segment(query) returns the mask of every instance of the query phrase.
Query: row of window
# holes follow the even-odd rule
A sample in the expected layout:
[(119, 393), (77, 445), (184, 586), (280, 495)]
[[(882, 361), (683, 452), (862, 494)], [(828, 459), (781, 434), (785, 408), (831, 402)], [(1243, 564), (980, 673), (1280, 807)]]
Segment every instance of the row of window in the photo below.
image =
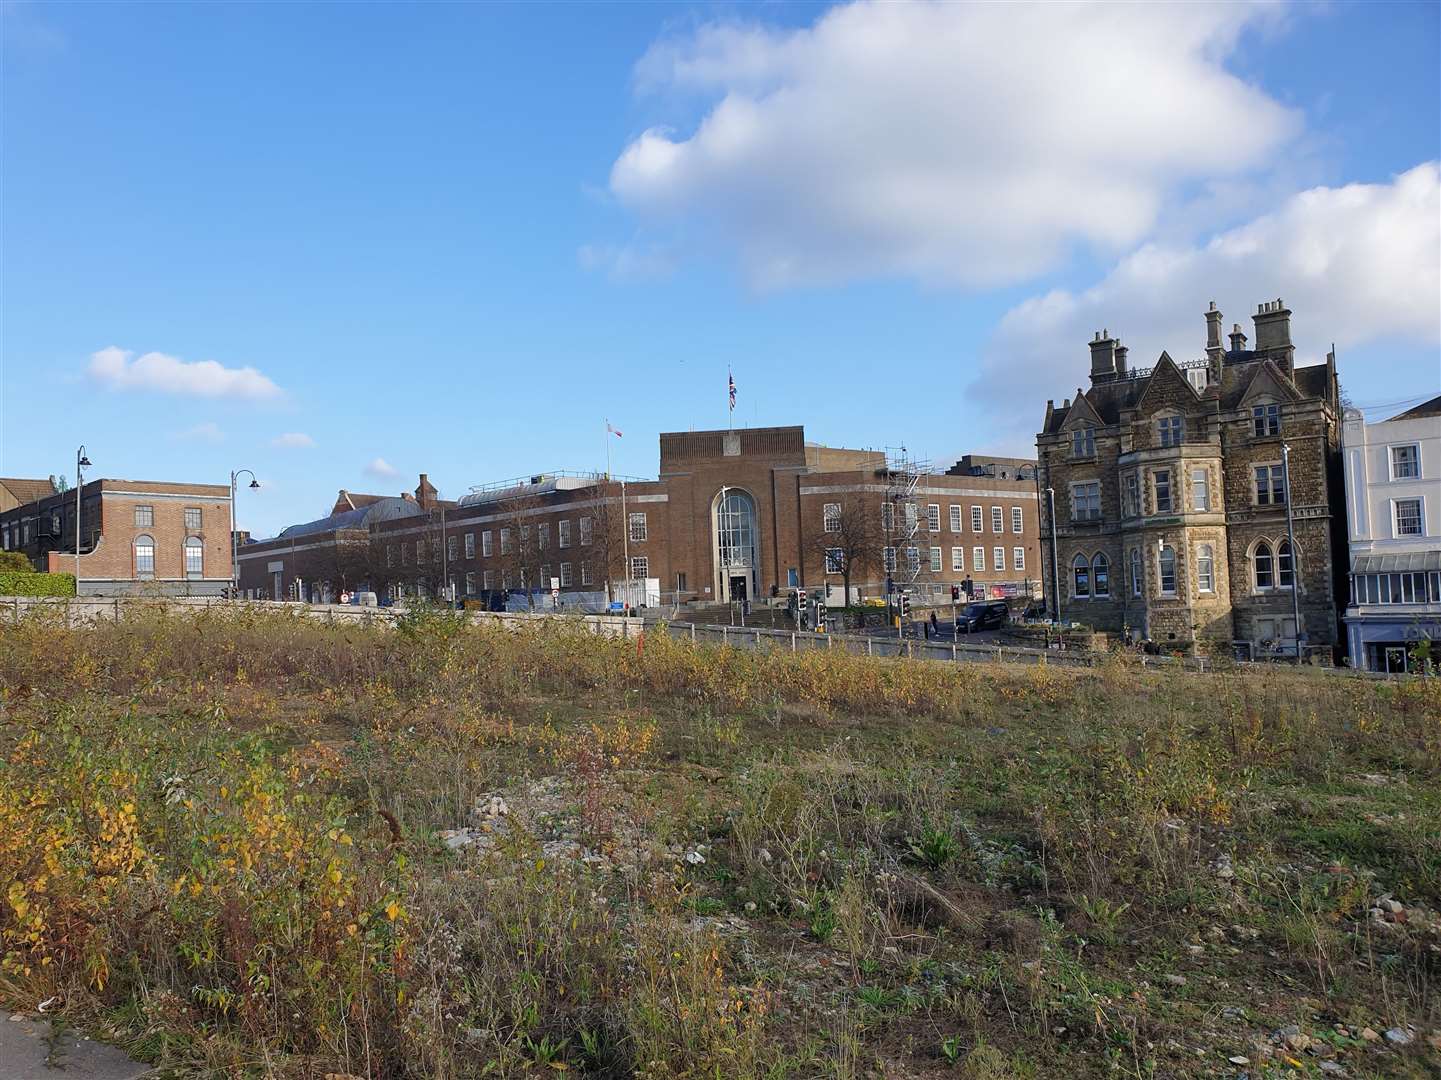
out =
[(1379, 574), (1357, 574), (1351, 576), (1352, 604), (1412, 604), (1441, 603), (1441, 571)]
[[(841, 531), (843, 526), (843, 515), (840, 503), (826, 503), (823, 508), (823, 528), (825, 532), (834, 533)], [(933, 533), (942, 532), (942, 508), (940, 504), (927, 504), (926, 509), (926, 531)], [(949, 504), (948, 509), (949, 532), (963, 533), (963, 505)], [(1006, 517), (1004, 507), (993, 505), (990, 509), (990, 532), (1004, 533)], [(984, 507), (977, 505), (969, 507), (970, 531), (976, 533), (984, 532)], [(1021, 534), (1024, 530), (1024, 516), (1022, 506), (1012, 506), (1009, 513), (1011, 532)], [(894, 531), (894, 505), (886, 501), (881, 506), (883, 531), (888, 534)], [(918, 511), (915, 503), (903, 503), (904, 522), (908, 530), (918, 526)]]
[[(495, 555), (497, 531), (500, 555), (509, 555), (514, 551), (515, 531), (510, 527), (479, 532), (481, 557), (488, 557)], [(455, 561), (462, 542), (465, 559), (475, 559), (477, 549), (477, 533), (468, 532), (461, 536), (451, 535), (446, 538), (446, 561)], [(648, 536), (646, 513), (629, 514), (628, 531), (631, 542), (645, 542)], [(572, 521), (562, 520), (557, 523), (558, 548), (565, 549), (572, 547)], [(587, 516), (579, 518), (579, 546), (590, 546), (593, 541), (593, 519)], [(550, 546), (551, 532), (549, 523), (540, 523), (535, 530), (538, 550), (547, 550)], [(530, 525), (520, 525), (519, 539), (522, 547), (528, 547), (532, 533)], [(425, 561), (425, 539), (419, 539), (414, 544), (415, 558), (418, 564)], [(398, 546), (400, 565), (408, 565), (410, 560), (410, 545), (403, 543)], [(387, 546), (386, 566), (395, 566), (397, 546)]]
[[(826, 553), (826, 574), (842, 574), (844, 567), (844, 551), (839, 548), (827, 548)], [(944, 572), (943, 548), (933, 545), (927, 550), (929, 573), (939, 574)], [(913, 574), (919, 573), (922, 565), (922, 549), (915, 546), (905, 547), (908, 571)], [(951, 549), (951, 572), (966, 572), (965, 548), (954, 545)], [(883, 569), (888, 574), (896, 573), (897, 566), (897, 548), (889, 545), (883, 549)], [(992, 550), (991, 569), (995, 572), (1006, 572), (1006, 549), (1002, 546), (995, 546)], [(1011, 549), (1011, 570), (1023, 572), (1026, 568), (1025, 547), (1017, 546)], [(977, 546), (972, 549), (972, 571), (986, 572), (986, 547)]]
[[(1256, 505), (1267, 506), (1284, 505), (1286, 500), (1284, 468), (1280, 463), (1254, 466), (1253, 479), (1253, 496)], [(1148, 477), (1153, 514), (1179, 513), (1183, 508), (1174, 480), (1174, 471), (1168, 467), (1149, 470)], [(1072, 521), (1097, 521), (1101, 519), (1101, 481), (1085, 481), (1071, 484)], [(1193, 512), (1208, 512), (1212, 509), (1210, 468), (1196, 465), (1188, 471), (1190, 493), (1188, 509)], [(1123, 517), (1143, 516), (1142, 473), (1133, 470), (1122, 477), (1121, 508)]]
[[(1259, 438), (1279, 435), (1281, 430), (1281, 405), (1268, 402), (1253, 406), (1252, 412), (1253, 435)], [(1185, 416), (1169, 414), (1158, 417), (1156, 424), (1158, 446), (1165, 448), (1178, 447), (1185, 441)], [(1095, 456), (1095, 428), (1090, 426), (1081, 426), (1073, 430), (1072, 437), (1071, 455), (1075, 458), (1090, 458)]]
[[(1251, 581), (1255, 590), (1292, 589), (1295, 581), (1295, 567), (1289, 542), (1283, 539), (1274, 545), (1268, 540), (1258, 541), (1251, 551)], [(1107, 599), (1111, 597), (1109, 559), (1103, 551), (1090, 556), (1079, 552), (1072, 561), (1072, 599)], [(1193, 567), (1196, 591), (1200, 594), (1214, 594), (1216, 590), (1216, 562), (1214, 547), (1209, 542), (1196, 545)], [(1177, 595), (1177, 571), (1176, 550), (1169, 545), (1160, 549), (1156, 562), (1156, 587), (1159, 596), (1168, 597)], [(1139, 548), (1131, 548), (1128, 557), (1128, 582), (1131, 597), (1143, 597), (1145, 578), (1142, 553)]]
[[(145, 533), (134, 538), (133, 545), (134, 570), (137, 577), (152, 577), (155, 572), (155, 540)], [(185, 575), (190, 576), (203, 576), (204, 564), (204, 552), (202, 540), (197, 537), (189, 537), (183, 543), (183, 560)]]
[[(477, 581), (486, 592), (496, 589), (508, 590), (515, 587), (526, 588), (529, 584), (522, 569), (514, 578), (510, 569), (498, 571), (488, 569), (480, 572), (465, 572), (464, 585), (467, 594), (475, 594)], [(577, 566), (568, 560), (558, 563), (558, 579), (561, 588), (569, 588), (577, 584), (583, 587), (596, 584), (590, 562), (582, 562)], [(644, 556), (633, 556), (630, 561), (631, 578), (642, 579), (649, 576), (648, 558)], [(541, 566), (539, 587), (548, 587), (551, 578), (549, 566)]]
[[(133, 509), (134, 517), (134, 524), (136, 528), (154, 528), (154, 506), (146, 504), (136, 504)], [(200, 530), (202, 526), (203, 516), (201, 507), (185, 507), (184, 512), (184, 527), (189, 530)]]

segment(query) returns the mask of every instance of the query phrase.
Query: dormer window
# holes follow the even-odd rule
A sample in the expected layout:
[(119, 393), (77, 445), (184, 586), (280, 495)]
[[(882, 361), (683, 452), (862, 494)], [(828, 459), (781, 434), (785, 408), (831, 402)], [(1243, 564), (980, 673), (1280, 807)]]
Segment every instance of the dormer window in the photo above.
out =
[(1281, 428), (1281, 406), (1277, 403), (1262, 403), (1254, 406), (1252, 411), (1253, 419), (1253, 433), (1255, 437), (1263, 437), (1279, 435)]
[(1078, 458), (1095, 456), (1095, 445), (1094, 428), (1089, 426), (1077, 427), (1073, 432), (1072, 456)]
[(1181, 445), (1184, 435), (1184, 416), (1167, 416), (1161, 418), (1158, 422), (1159, 445), (1163, 447), (1175, 447)]

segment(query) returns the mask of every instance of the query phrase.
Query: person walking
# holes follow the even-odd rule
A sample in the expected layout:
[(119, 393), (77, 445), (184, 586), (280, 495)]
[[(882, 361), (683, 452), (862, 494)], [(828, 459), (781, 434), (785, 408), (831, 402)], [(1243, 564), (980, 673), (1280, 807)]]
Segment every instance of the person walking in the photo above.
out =
[(936, 612), (932, 610), (929, 617), (930, 625), (930, 636), (939, 639), (938, 619)]

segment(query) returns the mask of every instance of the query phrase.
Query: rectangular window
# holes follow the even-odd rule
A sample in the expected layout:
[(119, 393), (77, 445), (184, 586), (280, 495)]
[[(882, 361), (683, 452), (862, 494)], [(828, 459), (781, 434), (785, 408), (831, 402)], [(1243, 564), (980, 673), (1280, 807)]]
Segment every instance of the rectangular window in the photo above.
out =
[(484, 590), (488, 592), (494, 590), (494, 571), (488, 569), (483, 571), (482, 576), (482, 586)]
[(410, 546), (406, 543), (402, 542), (399, 546), (400, 552), (400, 560), (402, 566), (408, 566), (410, 561)]
[(457, 538), (453, 535), (447, 537), (446, 542), (446, 557), (448, 562), (456, 561), (458, 548)]
[(959, 546), (953, 546), (951, 549), (951, 568), (953, 572), (964, 572), (965, 568), (964, 548)]
[(1285, 501), (1284, 471), (1282, 465), (1256, 466), (1254, 470), (1255, 500), (1258, 505), (1284, 505)]
[(888, 574), (893, 574), (896, 570), (896, 549), (892, 546), (887, 546), (883, 548), (883, 565), (884, 571)]
[(1140, 597), (1142, 593), (1143, 574), (1142, 569), (1142, 557), (1139, 549), (1134, 548), (1130, 550), (1129, 561), (1129, 570), (1132, 597)]
[(528, 552), (530, 548), (531, 526), (528, 524), (522, 524), (519, 528), (519, 535), (521, 550), (524, 552)]
[(416, 565), (422, 564), (425, 560), (424, 540), (417, 540), (415, 547)]
[(642, 542), (647, 540), (647, 518), (645, 513), (630, 513), (629, 518), (629, 537), (631, 542)]
[(1012, 569), (1015, 571), (1023, 571), (1026, 569), (1025, 564), (1025, 548), (1019, 546), (1013, 548), (1012, 554), (1013, 558), (1012, 563)]
[(1011, 524), (1012, 532), (1016, 534), (1023, 534), (1023, 509), (1020, 507), (1011, 507)]
[(913, 575), (919, 573), (921, 564), (919, 548), (916, 546), (909, 546), (906, 548), (907, 566), (909, 573)]
[(464, 576), (464, 587), (466, 595), (474, 595), (475, 591), (476, 576), (474, 572), (466, 572)]
[(512, 549), (512, 530), (508, 527), (504, 527), (499, 530), (500, 538), (500, 555), (507, 555), (511, 553)]
[(1002, 572), (1006, 569), (1005, 556), (1005, 548), (997, 546), (993, 550), (993, 571)]
[(1209, 501), (1208, 470), (1202, 466), (1191, 469), (1192, 507), (1195, 511), (1210, 511)]
[(831, 547), (825, 549), (825, 573), (830, 574), (839, 574), (843, 572), (844, 566), (844, 555), (841, 548)]
[(508, 568), (502, 570), (500, 578), (501, 582), (501, 588), (508, 591), (512, 586), (512, 577), (511, 572)]
[[(579, 519), (580, 523), (579, 529), (581, 546), (589, 546), (593, 539), (593, 519), (588, 516), (584, 516)], [(566, 546), (569, 541), (569, 522), (561, 522), (561, 546)]]
[(934, 533), (940, 531), (941, 525), (940, 506), (937, 504), (929, 504), (927, 507), (927, 523), (928, 531)]
[(938, 546), (932, 546), (930, 549), (930, 572), (937, 575), (943, 571), (943, 555), (942, 548)]
[(584, 561), (580, 565), (580, 579), (582, 586), (584, 586), (592, 584), (590, 564)]
[(1184, 418), (1179, 416), (1162, 417), (1158, 424), (1161, 447), (1177, 447), (1183, 442)]
[(892, 502), (887, 501), (882, 503), (881, 512), (881, 520), (883, 532), (890, 535), (894, 526), (894, 515)]
[(1176, 595), (1176, 561), (1175, 548), (1166, 547), (1161, 550), (1158, 560), (1159, 582), (1161, 595)]
[(489, 558), (493, 553), (493, 536), (492, 531), (487, 530), (482, 532), (482, 555)]
[(538, 546), (540, 550), (548, 550), (550, 543), (550, 527), (549, 523), (542, 523), (538, 525)]
[(908, 533), (913, 532), (917, 526), (919, 513), (917, 506), (913, 503), (904, 503), (904, 521)]
[(1123, 517), (1134, 517), (1140, 515), (1139, 475), (1135, 472), (1130, 472), (1124, 475), (1123, 498)]
[(464, 555), (466, 559), (474, 559), (476, 551), (475, 538), (475, 533), (466, 533), (464, 539)]
[(1095, 449), (1094, 428), (1087, 426), (1074, 429), (1072, 440), (1072, 456), (1078, 458), (1095, 456)]
[(991, 529), (993, 533), (1002, 533), (1004, 528), (1003, 521), (1004, 516), (1002, 508), (994, 505), (991, 509)]
[(1072, 517), (1074, 521), (1100, 520), (1099, 482), (1093, 481), (1084, 483), (1073, 484), (1071, 488), (1072, 496)]
[(970, 510), (971, 528), (971, 532), (980, 533), (983, 529), (983, 522), (982, 507), (978, 506), (971, 506)]
[(1172, 500), (1170, 471), (1162, 469), (1154, 471), (1153, 478), (1155, 487), (1154, 496), (1156, 513), (1168, 513), (1172, 511)]
[(1265, 403), (1254, 406), (1252, 411), (1253, 419), (1253, 433), (1255, 437), (1273, 436), (1280, 433), (1280, 405), (1273, 403)]
[(136, 505), (134, 508), (134, 525), (138, 528), (151, 528), (154, 524), (154, 520), (153, 507), (149, 505)]
[(958, 505), (949, 505), (949, 521), (950, 531), (954, 533), (958, 533), (962, 531), (962, 507)]
[(1214, 593), (1214, 558), (1212, 545), (1207, 544), (1198, 545), (1196, 553), (1197, 588), (1200, 593)]
[(1393, 480), (1417, 479), (1421, 476), (1420, 467), (1419, 446), (1414, 444), (1396, 446), (1390, 447), (1391, 463), (1391, 476)]
[(978, 546), (974, 546), (972, 553), (972, 568), (974, 572), (984, 572), (986, 566), (985, 551), (984, 547)]
[(560, 562), (559, 569), (560, 587), (567, 588), (572, 585), (572, 562)]
[(677, 580), (676, 585), (678, 593), (687, 591), (687, 581), (685, 572), (679, 572), (677, 575)]
[[(566, 549), (570, 547), (572, 542), (572, 532), (570, 519), (558, 521), (558, 544), (561, 549)], [(581, 524), (582, 544), (590, 543), (586, 526), (590, 518), (581, 518)]]
[(841, 508), (839, 503), (825, 503), (823, 509), (823, 531), (827, 533), (835, 533), (841, 530)]
[(631, 575), (632, 579), (644, 579), (649, 576), (648, 556), (633, 556), (631, 559)]
[(200, 530), (202, 527), (202, 512), (201, 508), (188, 507), (184, 511), (184, 521), (186, 530)]
[(1394, 500), (1395, 530), (1395, 536), (1423, 536), (1422, 504), (1420, 498)]

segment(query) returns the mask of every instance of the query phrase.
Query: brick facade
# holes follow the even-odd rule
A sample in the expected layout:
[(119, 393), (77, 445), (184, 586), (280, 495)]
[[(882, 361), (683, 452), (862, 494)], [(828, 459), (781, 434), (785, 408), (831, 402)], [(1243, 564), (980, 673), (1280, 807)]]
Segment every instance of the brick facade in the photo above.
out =
[[(78, 590), (83, 594), (217, 595), (229, 584), (231, 571), (229, 486), (101, 479), (86, 483), (80, 493), (80, 556), (78, 562)], [(76, 573), (75, 540), (76, 492), (54, 494), (0, 513), (0, 541), (8, 550), (22, 551), (41, 571)]]
[[(1337, 537), (1343, 497), (1339, 477), (1339, 393), (1333, 362), (1296, 369), (1289, 327), (1290, 311), (1277, 301), (1259, 306), (1255, 319), (1256, 349), (1250, 349), (1238, 325), (1223, 346), (1220, 311), (1208, 311), (1206, 358), (1178, 365), (1164, 352), (1151, 370), (1129, 370), (1124, 346), (1102, 331), (1091, 342), (1091, 386), (1058, 407), (1049, 401), (1038, 446), (1044, 500), (1054, 495), (1058, 575), (1051, 564), (1049, 517), (1043, 524), (1047, 601), (1062, 617), (1113, 631), (1127, 629), (1167, 646), (1221, 648), (1234, 641), (1254, 655), (1295, 649), (1291, 567), (1298, 568), (1302, 643), (1316, 649), (1337, 644), (1335, 552), (1344, 553), (1344, 535)], [(1294, 563), (1288, 553), (1283, 447), (1289, 447), (1289, 488), (1297, 553)]]
[[(436, 503), (419, 515), (360, 522), (353, 516), (380, 497), (343, 494), (332, 517), (244, 548), (240, 556), (242, 593), (271, 596), (279, 586), (285, 596), (295, 575), (316, 586), (305, 593), (311, 600), (338, 593), (335, 551), (346, 544), (369, 544), (369, 572), (363, 584), (385, 590), (432, 592), (447, 579), (461, 596), (480, 597), (504, 590), (548, 588), (551, 577), (562, 579), (562, 592), (598, 592), (609, 582), (638, 576), (658, 580), (666, 602), (714, 603), (743, 594), (755, 599), (781, 594), (797, 583), (813, 589), (843, 584), (841, 573), (826, 573), (825, 506), (835, 503), (873, 515), (877, 537), (874, 554), (852, 573), (851, 588), (873, 597), (885, 589), (880, 523), (889, 483), (883, 453), (807, 445), (801, 426), (661, 434), (659, 479), (623, 482), (590, 475), (545, 475), (479, 490), (456, 503)], [(944, 587), (969, 579), (997, 594), (1026, 592), (1039, 578), (1038, 512), (1033, 462), (992, 459), (989, 468), (967, 459), (965, 470), (924, 476), (914, 496), (922, 507), (914, 542), (926, 566), (917, 583)], [(741, 517), (735, 506), (753, 506), (754, 522), (744, 566), (720, 567), (719, 528)], [(399, 498), (419, 507), (426, 500), (423, 486)], [(942, 548), (941, 572), (930, 573), (930, 547)], [(924, 508), (938, 506), (939, 526), (932, 531)], [(974, 547), (984, 547), (984, 566), (974, 567)], [(952, 548), (961, 548), (961, 571), (953, 570)], [(980, 510), (982, 529), (972, 529), (972, 506)], [(1004, 569), (995, 569), (995, 548), (1002, 548)], [(952, 529), (951, 506), (957, 506), (960, 529)], [(993, 530), (993, 512), (1000, 512), (1001, 531)], [(342, 523), (362, 531), (343, 536)]]

